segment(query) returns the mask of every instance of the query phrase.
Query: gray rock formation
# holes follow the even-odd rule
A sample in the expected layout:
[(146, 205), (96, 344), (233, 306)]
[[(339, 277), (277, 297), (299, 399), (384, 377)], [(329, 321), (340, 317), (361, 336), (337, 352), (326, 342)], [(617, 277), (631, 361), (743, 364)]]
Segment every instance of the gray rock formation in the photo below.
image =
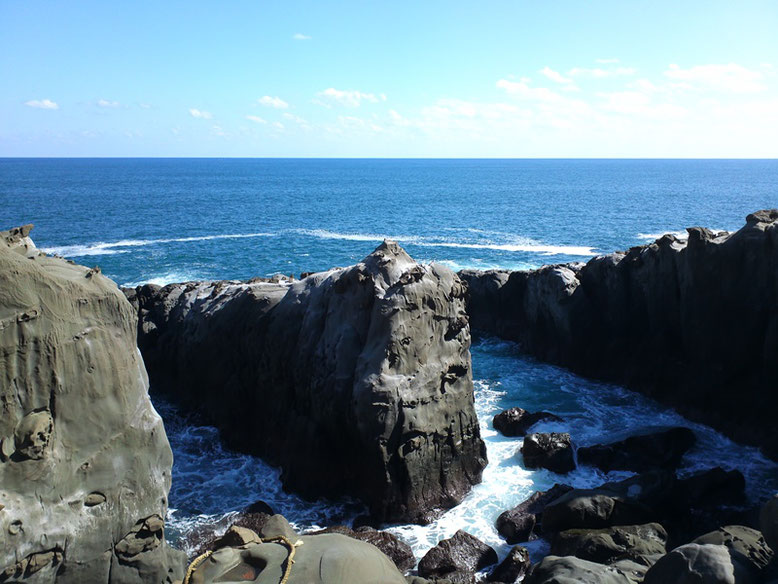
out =
[(28, 236), (31, 225), (0, 233), (0, 470), (0, 580), (39, 583), (162, 583), (182, 577), (185, 558), (165, 545), (163, 526), (171, 477), (172, 455), (161, 420), (149, 401), (147, 377), (135, 343), (136, 314), (117, 287), (96, 269), (90, 269), (39, 253)]
[(666, 584), (670, 583), (685, 584), (750, 584), (755, 582), (752, 576), (741, 566), (731, 558), (728, 548), (723, 545), (693, 543), (680, 546), (658, 560), (647, 572), (644, 579), (644, 584)]
[(573, 557), (559, 557), (551, 555), (546, 557), (538, 564), (534, 566), (528, 576), (524, 579), (523, 584), (632, 584), (633, 580), (627, 577), (623, 571), (611, 566), (607, 566)]
[(494, 416), (493, 421), (493, 427), (504, 435), (509, 437), (524, 436), (532, 426), (542, 421), (563, 422), (561, 418), (549, 412), (530, 412), (518, 407), (512, 407)]
[(765, 503), (760, 512), (759, 522), (761, 531), (767, 543), (774, 552), (778, 553), (778, 493)]
[(643, 472), (655, 469), (674, 469), (678, 467), (683, 456), (696, 442), (696, 436), (691, 429), (684, 427), (676, 427), (667, 430), (631, 436), (621, 441), (579, 448), (577, 454), (579, 463), (594, 465), (606, 473), (612, 470), (629, 470), (635, 472)]
[(535, 532), (542, 531), (542, 515), (544, 507), (574, 489), (568, 485), (555, 484), (552, 488), (546, 491), (538, 491), (517, 506), (500, 514), (496, 521), (496, 527), (500, 535), (506, 539), (507, 543), (512, 544), (529, 541), (535, 537)]
[(284, 485), (308, 496), (352, 494), (367, 502), (375, 519), (424, 522), (459, 502), (480, 477), (487, 458), (474, 409), (468, 320), (465, 311), (465, 286), (451, 270), (437, 264), (417, 265), (396, 243), (386, 241), (358, 265), (311, 275), (299, 281), (268, 281), (192, 283), (159, 287), (145, 286), (126, 293), (139, 309), (139, 343), (155, 391), (163, 391), (207, 416), (233, 448), (257, 454), (282, 467)]
[(460, 276), (469, 283), (470, 295), (468, 310), (473, 328), (519, 342), (523, 349), (539, 358), (571, 368), (577, 373), (626, 385), (675, 407), (688, 417), (709, 424), (738, 441), (757, 444), (771, 457), (778, 457), (778, 427), (772, 418), (778, 409), (778, 369), (774, 365), (778, 356), (778, 219), (778, 209), (749, 214), (746, 225), (734, 234), (715, 233), (703, 228), (690, 228), (687, 242), (667, 234), (652, 244), (594, 258), (587, 263), (549, 266), (530, 272), (461, 271)]
[[(656, 522), (643, 525), (618, 526), (602, 529), (573, 529), (561, 532), (555, 535), (552, 542), (551, 554), (558, 556), (572, 556), (598, 563), (609, 564), (618, 559), (640, 560), (643, 564), (650, 562), (651, 556), (664, 555), (666, 551), (667, 534), (663, 527)], [(649, 557), (649, 562), (643, 560)]]

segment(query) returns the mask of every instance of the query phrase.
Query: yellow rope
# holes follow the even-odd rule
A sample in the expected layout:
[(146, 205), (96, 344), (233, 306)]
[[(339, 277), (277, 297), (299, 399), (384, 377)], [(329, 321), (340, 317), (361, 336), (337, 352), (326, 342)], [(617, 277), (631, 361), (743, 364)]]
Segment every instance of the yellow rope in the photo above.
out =
[[(296, 550), (296, 545), (284, 536), (280, 535), (272, 538), (260, 539), (261, 543), (280, 543), (287, 547), (289, 551), (284, 572), (279, 584), (287, 584), (290, 576)], [(188, 567), (182, 584), (190, 584), (191, 578), (195, 570), (209, 557), (214, 553), (209, 550), (193, 560)]]

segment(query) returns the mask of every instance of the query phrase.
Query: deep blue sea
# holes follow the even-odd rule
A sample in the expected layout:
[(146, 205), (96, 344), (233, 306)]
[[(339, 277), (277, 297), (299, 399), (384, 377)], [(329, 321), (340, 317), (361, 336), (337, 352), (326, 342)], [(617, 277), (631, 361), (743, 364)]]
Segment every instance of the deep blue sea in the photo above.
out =
[[(372, 251), (385, 237), (398, 240), (416, 260), (441, 262), (452, 268), (530, 268), (550, 263), (587, 260), (595, 255), (646, 243), (666, 232), (682, 233), (685, 227), (699, 225), (726, 231), (741, 227), (748, 212), (778, 206), (778, 160), (355, 160), (247, 159), (0, 159), (0, 229), (34, 222), (33, 238), (39, 247), (89, 266), (97, 265), (120, 285), (291, 274), (353, 264)], [(692, 423), (648, 399), (615, 386), (598, 384), (523, 356), (513, 344), (487, 338), (476, 341), (472, 353), (478, 411), (490, 461), (482, 482), (463, 503), (429, 526), (393, 526), (413, 547), (418, 558), (440, 539), (463, 527), (506, 554), (507, 549), (492, 525), (500, 512), (561, 479), (547, 471), (526, 471), (516, 454), (520, 441), (499, 436), (491, 427), (491, 416), (509, 406), (552, 410), (567, 421), (539, 427), (570, 432), (579, 446), (600, 442), (652, 427), (679, 424), (695, 428), (700, 442), (685, 458), (681, 474), (716, 465), (743, 470), (754, 501), (778, 489), (778, 465), (764, 459), (755, 449), (737, 446), (711, 429)], [(363, 512), (360, 504), (349, 500), (308, 502), (281, 491), (277, 471), (255, 458), (224, 450), (215, 431), (184, 418), (169, 404), (157, 399), (175, 454), (169, 532), (176, 538), (207, 524), (227, 525), (231, 513), (258, 499), (264, 499), (301, 529), (347, 522)], [(629, 473), (604, 474), (582, 467), (564, 479), (577, 486), (592, 486)], [(532, 543), (532, 552), (541, 553), (542, 542)]]

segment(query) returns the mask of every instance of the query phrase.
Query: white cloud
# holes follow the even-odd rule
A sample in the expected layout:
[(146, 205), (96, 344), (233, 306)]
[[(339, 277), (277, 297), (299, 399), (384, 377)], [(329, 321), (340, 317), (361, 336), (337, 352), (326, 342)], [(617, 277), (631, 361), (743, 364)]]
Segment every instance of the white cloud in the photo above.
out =
[(52, 100), (46, 99), (41, 100), (32, 100), (25, 102), (25, 106), (41, 109), (58, 110), (59, 108), (58, 104)]
[(226, 137), (230, 135), (219, 125), (214, 125), (212, 128), (212, 132), (216, 135), (222, 137)]
[(103, 99), (99, 99), (97, 102), (97, 106), (104, 108), (118, 108), (121, 104), (117, 101), (112, 101)]
[(262, 118), (258, 116), (254, 115), (246, 115), (245, 118), (256, 123), (263, 124), (267, 124), (268, 122)]
[(366, 93), (356, 90), (340, 90), (333, 88), (329, 88), (317, 94), (319, 96), (336, 102), (349, 107), (359, 107), (363, 101), (368, 102), (375, 103), (386, 100), (386, 96), (382, 93), (379, 97), (372, 93)]
[(295, 33), (292, 37), (292, 39), (300, 41), (311, 40), (312, 37), (301, 33)]
[(570, 78), (564, 77), (562, 74), (546, 66), (539, 72), (546, 77), (558, 83), (563, 84), (572, 84), (575, 82)]
[(605, 99), (602, 110), (609, 112), (645, 117), (663, 120), (684, 117), (688, 111), (685, 107), (676, 104), (666, 103), (654, 103), (648, 94), (637, 91), (619, 91), (621, 92), (599, 93), (598, 96)]
[(568, 71), (568, 75), (572, 76), (596, 78), (603, 78), (634, 75), (636, 73), (636, 69), (629, 67), (618, 67), (606, 69), (600, 68), (581, 68), (577, 67)]
[(767, 89), (763, 82), (765, 76), (762, 72), (749, 69), (738, 64), (731, 63), (727, 64), (716, 64), (700, 65), (685, 69), (676, 64), (671, 64), (664, 74), (668, 78), (688, 84), (691, 89), (695, 85), (702, 86), (703, 88), (732, 93), (756, 93)]
[(281, 122), (274, 122), (272, 125), (274, 128), (280, 131), (283, 131), (285, 127)]
[(618, 63), (621, 61), (617, 58), (599, 58), (595, 60), (598, 64), (613, 64)]
[(289, 113), (284, 113), (283, 116), (286, 119), (294, 122), (301, 125), (306, 125), (307, 121), (304, 119), (296, 115)]
[(273, 97), (267, 95), (257, 100), (260, 105), (277, 109), (285, 109), (289, 107), (289, 104), (277, 96)]
[(211, 113), (207, 111), (200, 110), (195, 108), (190, 108), (189, 112), (192, 117), (199, 119), (210, 119), (213, 117)]
[(152, 105), (147, 103), (138, 103), (139, 107), (143, 109), (151, 109), (152, 107)]

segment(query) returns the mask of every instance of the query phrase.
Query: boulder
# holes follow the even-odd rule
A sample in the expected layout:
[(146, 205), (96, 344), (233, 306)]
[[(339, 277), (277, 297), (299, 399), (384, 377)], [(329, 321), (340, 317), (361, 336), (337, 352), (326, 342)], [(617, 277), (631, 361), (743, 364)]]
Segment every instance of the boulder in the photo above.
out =
[(629, 526), (617, 526), (600, 529), (573, 529), (560, 532), (554, 536), (551, 548), (551, 554), (557, 556), (572, 556), (598, 563), (607, 564), (619, 559), (630, 559), (644, 565), (651, 562), (651, 556), (664, 555), (666, 551), (667, 534), (664, 528), (658, 523)]
[(513, 407), (502, 412), (494, 416), (493, 421), (493, 427), (505, 436), (510, 437), (515, 437), (524, 436), (529, 428), (541, 421), (550, 421), (559, 422), (563, 421), (561, 418), (551, 413), (543, 411), (539, 412), (530, 412), (518, 407)]
[[(194, 565), (191, 581), (201, 584), (214, 584), (220, 582), (237, 582), (250, 581), (259, 584), (278, 584), (288, 571), (287, 584), (406, 584), (406, 580), (391, 561), (374, 546), (339, 534), (324, 534), (324, 535), (296, 537), (292, 540), (258, 543), (253, 542), (237, 547), (222, 547)], [(294, 553), (293, 563), (288, 561), (293, 549)]]
[(544, 468), (560, 474), (565, 474), (575, 469), (575, 461), (573, 448), (569, 433), (536, 433), (525, 436), (521, 451), (526, 468)]
[(459, 530), (451, 538), (440, 541), (436, 546), (429, 550), (419, 563), (418, 570), (420, 577), (447, 579), (453, 584), (475, 584), (475, 573), (490, 565), (495, 564), (498, 560), (498, 556), (492, 548), (465, 531)]
[(579, 463), (592, 465), (607, 473), (613, 470), (626, 470), (636, 472), (643, 472), (654, 469), (674, 469), (678, 467), (683, 456), (696, 442), (696, 436), (691, 429), (684, 427), (676, 427), (664, 431), (632, 436), (614, 443), (579, 448), (577, 452)]
[(542, 524), (542, 512), (546, 505), (572, 490), (571, 486), (556, 484), (547, 491), (537, 491), (529, 498), (515, 507), (500, 514), (496, 522), (496, 527), (499, 533), (510, 544), (526, 542), (534, 538), (534, 533)]
[(762, 534), (757, 530), (744, 526), (731, 525), (725, 526), (695, 539), (693, 543), (704, 544), (723, 545), (728, 549), (733, 562), (746, 569), (753, 578), (758, 578), (760, 574), (768, 565), (774, 557), (773, 551), (767, 544)]
[(524, 548), (520, 546), (514, 546), (504, 560), (491, 572), (487, 579), (488, 582), (494, 582), (502, 584), (513, 584), (517, 582), (526, 574), (529, 569), (531, 564), (528, 551)]
[(583, 375), (631, 387), (677, 409), (687, 417), (710, 425), (738, 441), (758, 445), (771, 457), (778, 457), (778, 428), (773, 418), (778, 408), (778, 368), (773, 366), (778, 355), (778, 286), (774, 277), (778, 270), (778, 209), (749, 214), (744, 227), (733, 233), (714, 232), (700, 227), (689, 228), (686, 241), (667, 234), (651, 244), (592, 258), (589, 262), (549, 266), (530, 271), (464, 271), (459, 274), (469, 285), (468, 314), (475, 329), (520, 343), (523, 350), (542, 360), (561, 365)]
[(29, 236), (31, 225), (0, 233), (0, 401), (3, 413), (0, 417), (0, 581), (54, 582), (61, 584), (88, 582), (124, 583), (165, 582), (182, 577), (186, 556), (169, 548), (164, 540), (164, 520), (171, 477), (172, 454), (162, 421), (149, 401), (147, 376), (135, 343), (137, 316), (115, 284), (99, 272), (37, 251)]
[(546, 506), (543, 512), (543, 534), (550, 534), (571, 529), (598, 529), (618, 525), (638, 525), (655, 521), (673, 509), (670, 503), (677, 487), (677, 482), (674, 474), (666, 471), (653, 471), (621, 481), (607, 483), (594, 489), (575, 489), (560, 497)]
[(559, 557), (550, 555), (534, 566), (528, 576), (523, 580), (523, 584), (633, 584), (631, 580), (620, 570), (611, 566), (607, 566), (573, 557)]
[(337, 533), (372, 544), (393, 561), (399, 570), (404, 573), (412, 569), (416, 564), (416, 559), (410, 546), (391, 533), (386, 531), (380, 531), (370, 527), (364, 526), (355, 530), (345, 526), (333, 526), (309, 535), (316, 535), (328, 533)]
[(755, 582), (746, 569), (732, 560), (728, 549), (725, 545), (702, 544), (691, 543), (676, 548), (658, 560), (646, 573), (643, 584), (750, 584)]
[(353, 495), (367, 502), (374, 520), (424, 523), (458, 503), (480, 478), (487, 459), (474, 408), (468, 318), (464, 311), (466, 287), (451, 270), (439, 264), (418, 265), (395, 243), (386, 241), (356, 266), (311, 275), (299, 281), (232, 281), (174, 284), (161, 288), (149, 285), (127, 292), (139, 310), (138, 340), (155, 391), (165, 392), (182, 405), (197, 409), (218, 427), (229, 447), (258, 455), (281, 467), (284, 486), (309, 497)]

